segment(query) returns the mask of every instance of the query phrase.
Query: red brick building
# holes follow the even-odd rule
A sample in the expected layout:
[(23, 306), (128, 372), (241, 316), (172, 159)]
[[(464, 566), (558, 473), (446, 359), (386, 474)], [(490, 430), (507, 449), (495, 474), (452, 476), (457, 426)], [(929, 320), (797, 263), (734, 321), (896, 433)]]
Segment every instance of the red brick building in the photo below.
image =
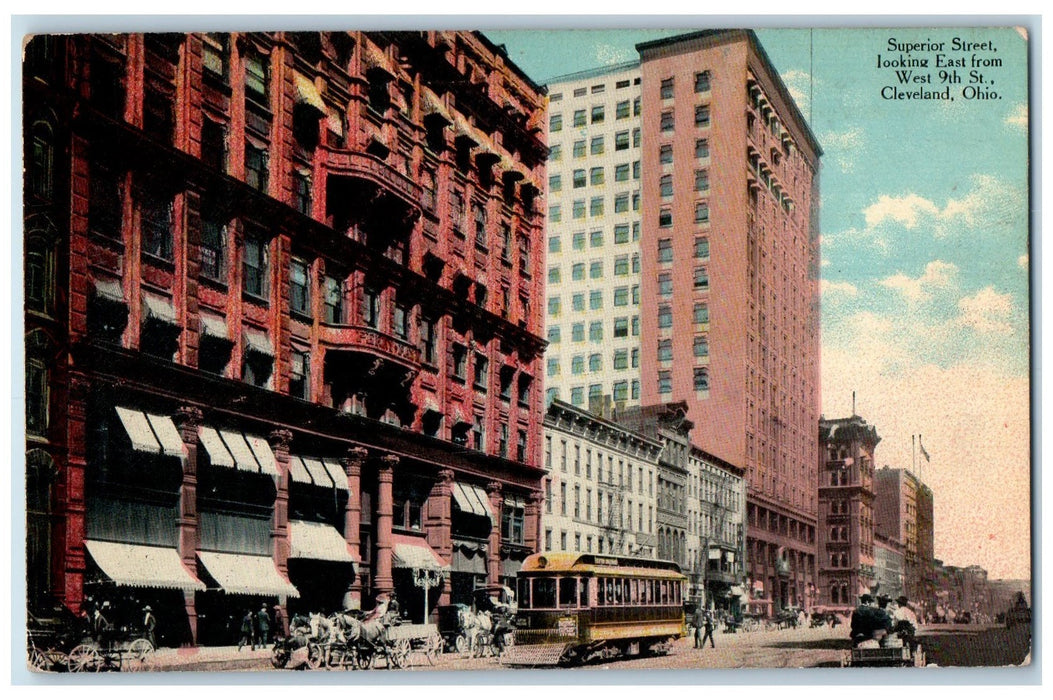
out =
[(708, 30), (640, 44), (642, 114), (641, 245), (641, 404), (686, 402), (695, 446), (748, 472), (746, 571), (757, 607), (771, 611), (792, 605), (808, 605), (814, 586), (817, 517), (816, 434), (820, 407), (818, 186), (820, 146), (753, 32), (741, 30)]
[[(104, 598), (155, 606), (164, 643), (227, 641), (229, 619), (266, 604), (290, 612), (372, 604), (375, 594), (394, 591), (416, 620), (438, 602), (461, 599), (475, 583), (513, 576), (523, 558), (537, 547), (540, 469), (543, 227), (539, 196), (545, 155), (543, 92), (478, 32), (260, 32), (256, 33), (39, 36), (28, 44), (24, 66), (27, 452), (29, 606), (61, 603), (76, 612)], [(429, 590), (416, 584), (429, 572), (439, 582)]]

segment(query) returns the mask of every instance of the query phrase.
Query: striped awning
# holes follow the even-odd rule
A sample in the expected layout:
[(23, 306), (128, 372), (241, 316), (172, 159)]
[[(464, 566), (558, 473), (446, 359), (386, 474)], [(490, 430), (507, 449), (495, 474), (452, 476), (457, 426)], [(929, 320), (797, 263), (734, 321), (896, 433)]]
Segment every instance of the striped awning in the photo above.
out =
[(438, 116), (448, 124), (453, 124), (453, 119), (441, 98), (425, 86), (422, 90), (422, 110), (425, 116)]
[(232, 431), (220, 430), (219, 433), (234, 459), (236, 466), (238, 470), (256, 473), (260, 471), (255, 457), (244, 436), (240, 433)]
[(445, 563), (431, 547), (425, 539), (401, 534), (393, 534), (392, 561), (393, 568), (421, 569), (440, 572), (444, 573), (449, 570), (449, 565)]
[(184, 452), (182, 439), (170, 417), (152, 414), (116, 405), (115, 410), (131, 442), (132, 448), (136, 451), (169, 456), (182, 456)]
[(484, 490), (480, 487), (455, 481), (452, 494), (456, 505), (462, 512), (487, 517), (492, 524), (495, 520), (489, 498)]
[(217, 431), (213, 428), (208, 426), (200, 426), (198, 432), (200, 443), (205, 449), (213, 466), (218, 466), (230, 468), (235, 468), (235, 463), (233, 457), (225, 446)]
[(246, 350), (270, 357), (273, 357), (274, 353), (269, 340), (265, 334), (259, 331), (249, 329), (245, 329), (243, 333)]
[(199, 316), (201, 323), (201, 332), (206, 335), (225, 340), (229, 340), (229, 331), (225, 322), (222, 318), (208, 314), (203, 313)]
[(122, 286), (118, 280), (96, 279), (94, 287), (96, 297), (105, 299), (116, 302), (124, 303), (124, 295)]
[(184, 566), (177, 550), (172, 548), (92, 540), (85, 540), (86, 549), (99, 568), (118, 586), (176, 589), (185, 591), (204, 590), (205, 586)]
[(176, 325), (177, 321), (174, 305), (171, 300), (152, 294), (143, 292), (142, 299), (146, 317), (155, 319), (171, 325)]
[(303, 463), (310, 475), (314, 484), (328, 488), (332, 488), (334, 484), (325, 467), (320, 460), (310, 457), (302, 457)]
[(198, 557), (202, 564), (223, 591), (229, 594), (236, 594), (299, 597), (299, 591), (281, 575), (271, 557), (253, 555), (198, 551)]
[(184, 455), (184, 445), (180, 434), (171, 418), (167, 416), (146, 413), (145, 416), (161, 446), (162, 453), (168, 456), (180, 457)]
[(290, 475), (293, 482), (308, 484), (312, 484), (313, 482), (309, 474), (300, 457), (291, 454), (289, 459)]
[(341, 489), (346, 491), (350, 491), (350, 485), (348, 481), (346, 473), (341, 465), (337, 461), (323, 458), (322, 462), (326, 468), (329, 475), (333, 481), (335, 488)]
[(314, 82), (299, 72), (294, 72), (294, 78), (298, 103), (307, 105), (313, 108), (323, 115), (327, 114), (327, 109), (319, 91)]
[(296, 520), (289, 520), (290, 553), (289, 557), (293, 559), (309, 559), (327, 561), (356, 563), (357, 558), (351, 550), (343, 536), (333, 527), (324, 523)]
[(276, 459), (270, 446), (267, 440), (262, 437), (253, 435), (246, 434), (245, 438), (258, 462), (260, 466), (260, 472), (276, 478), (279, 476), (278, 472)]

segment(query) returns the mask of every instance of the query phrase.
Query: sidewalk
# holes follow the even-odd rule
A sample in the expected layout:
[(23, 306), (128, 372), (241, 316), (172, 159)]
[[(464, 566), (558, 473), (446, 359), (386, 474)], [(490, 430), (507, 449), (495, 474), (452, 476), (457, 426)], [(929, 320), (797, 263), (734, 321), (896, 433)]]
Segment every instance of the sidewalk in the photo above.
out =
[(161, 648), (155, 651), (149, 656), (148, 663), (152, 671), (161, 671), (185, 670), (204, 663), (243, 662), (247, 665), (259, 667), (258, 660), (270, 660), (271, 644), (251, 650), (248, 646), (242, 647), (240, 651), (234, 646), (174, 648)]

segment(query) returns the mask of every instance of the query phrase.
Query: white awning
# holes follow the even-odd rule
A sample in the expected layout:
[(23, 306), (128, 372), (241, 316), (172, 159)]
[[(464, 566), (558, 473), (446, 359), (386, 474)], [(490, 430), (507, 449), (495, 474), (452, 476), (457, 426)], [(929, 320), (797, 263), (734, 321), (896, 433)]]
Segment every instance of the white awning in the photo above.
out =
[(124, 303), (123, 288), (118, 280), (96, 279), (95, 286), (95, 296), (117, 302)]
[(324, 466), (319, 460), (309, 457), (303, 457), (303, 462), (315, 485), (331, 488), (333, 484), (332, 480), (329, 475)]
[(290, 475), (294, 482), (308, 484), (313, 484), (312, 480), (300, 457), (291, 454), (289, 459)]
[(393, 568), (423, 569), (445, 573), (449, 569), (448, 565), (441, 560), (425, 539), (406, 535), (393, 534), (392, 563)]
[(255, 352), (270, 357), (275, 356), (270, 342), (266, 335), (259, 331), (249, 329), (245, 329), (243, 333), (243, 337), (245, 341), (246, 350)]
[(504, 505), (510, 508), (515, 509), (525, 509), (525, 501), (521, 496), (509, 496), (504, 499)]
[(116, 585), (149, 588), (164, 588), (188, 591), (205, 589), (204, 585), (184, 567), (178, 552), (175, 548), (171, 548), (91, 540), (85, 540), (85, 546), (92, 558), (99, 567)]
[(164, 455), (180, 457), (184, 455), (184, 445), (180, 434), (170, 417), (146, 413), (146, 417), (160, 443)]
[(323, 459), (322, 461), (334, 483), (335, 487), (346, 491), (350, 491), (350, 487), (346, 473), (341, 465), (336, 461), (328, 459)]
[(234, 459), (237, 469), (255, 473), (259, 473), (259, 467), (253, 454), (251, 449), (242, 434), (232, 431), (220, 430), (220, 434)]
[(246, 434), (245, 437), (261, 468), (261, 472), (277, 478), (278, 474), (276, 459), (270, 446), (267, 440), (259, 436)]
[(272, 558), (264, 556), (198, 551), (198, 558), (223, 591), (229, 594), (237, 594), (300, 597), (298, 590), (282, 576), (276, 567)]
[(298, 72), (294, 72), (294, 78), (297, 95), (297, 101), (310, 106), (322, 114), (327, 112), (326, 106), (322, 98), (318, 89), (310, 79)]
[(219, 317), (204, 313), (199, 316), (201, 323), (201, 330), (203, 334), (222, 339), (229, 340), (229, 332), (225, 321)]
[(175, 310), (172, 301), (153, 294), (143, 292), (142, 297), (143, 305), (147, 316), (172, 325), (176, 325), (177, 321)]
[(493, 523), (494, 519), (488, 496), (481, 487), (455, 481), (452, 495), (457, 506), (463, 512), (486, 517)]
[(344, 537), (333, 527), (323, 523), (295, 520), (289, 520), (290, 554), (290, 559), (311, 559), (316, 560), (354, 563), (357, 559), (351, 551)]
[(198, 431), (200, 444), (204, 447), (209, 456), (212, 465), (230, 468), (235, 468), (235, 461), (222, 441), (218, 433), (214, 428), (206, 426), (200, 426)]
[(162, 450), (161, 446), (156, 438), (144, 413), (130, 409), (117, 406), (115, 411), (129, 436), (133, 450), (155, 454), (160, 454)]

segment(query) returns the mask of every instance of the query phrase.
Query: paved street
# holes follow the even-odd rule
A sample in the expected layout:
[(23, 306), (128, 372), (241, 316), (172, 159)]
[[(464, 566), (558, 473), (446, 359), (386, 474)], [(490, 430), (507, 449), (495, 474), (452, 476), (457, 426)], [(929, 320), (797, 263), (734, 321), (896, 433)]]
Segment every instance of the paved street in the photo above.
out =
[[(838, 667), (848, 645), (846, 625), (832, 630), (826, 626), (815, 629), (806, 628), (716, 635), (716, 648), (693, 649), (691, 639), (680, 640), (669, 656), (653, 658), (637, 658), (590, 664), (587, 669), (637, 670), (651, 668), (682, 669), (715, 668), (773, 668)], [(1002, 627), (974, 625), (943, 625), (923, 628), (919, 635), (930, 662), (942, 667), (955, 666), (993, 666), (1022, 663), (1028, 649), (1027, 631), (1023, 627), (1009, 632)], [(269, 651), (263, 650), (237, 652), (233, 647), (189, 650), (161, 650), (155, 654), (152, 665), (157, 670), (228, 671), (270, 671)], [(430, 666), (424, 657), (416, 654), (410, 656), (407, 672), (443, 670), (501, 670), (505, 668), (493, 658), (472, 659), (453, 654), (443, 654), (434, 666)], [(387, 673), (381, 661), (371, 673)]]

